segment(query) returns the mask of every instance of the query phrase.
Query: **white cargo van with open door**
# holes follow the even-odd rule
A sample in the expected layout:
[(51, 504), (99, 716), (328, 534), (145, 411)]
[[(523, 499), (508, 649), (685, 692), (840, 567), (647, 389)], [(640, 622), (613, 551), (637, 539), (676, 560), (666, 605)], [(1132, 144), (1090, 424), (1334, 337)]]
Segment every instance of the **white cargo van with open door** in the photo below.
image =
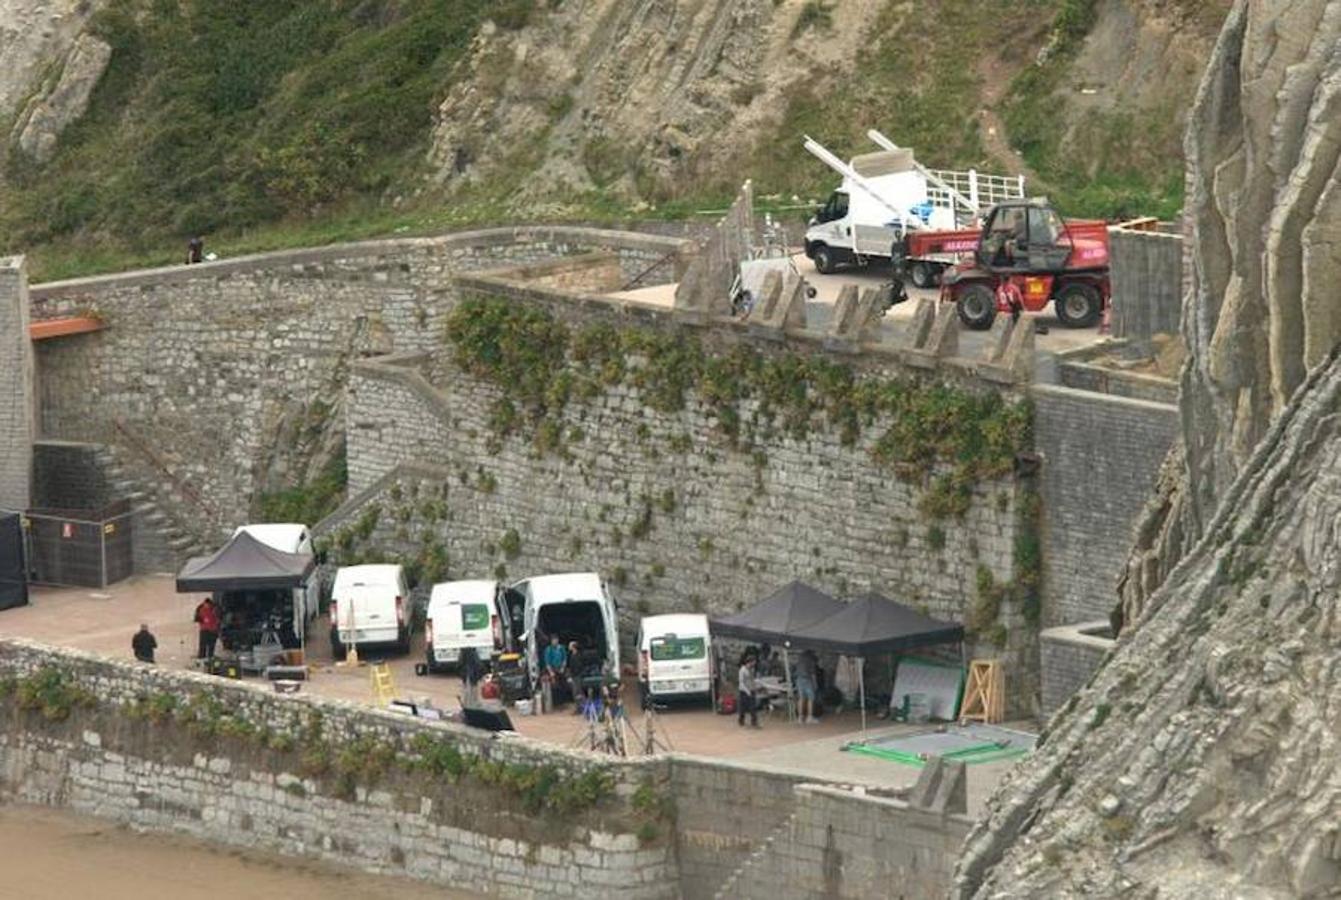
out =
[(462, 650), (468, 647), (475, 648), (481, 660), (487, 662), (495, 651), (504, 649), (505, 622), (502, 613), (501, 585), (494, 580), (464, 580), (434, 585), (431, 591), (425, 625), (425, 651), (429, 672), (439, 672), (444, 666), (457, 664)]
[(410, 645), (410, 622), (409, 595), (403, 566), (396, 564), (371, 564), (343, 567), (337, 571), (333, 587), (330, 608), (332, 652), (336, 659), (344, 659), (348, 646), (355, 645), (361, 653), (366, 647), (391, 645), (400, 652), (408, 652)]
[(645, 700), (652, 701), (680, 698), (708, 699), (713, 695), (714, 654), (707, 616), (702, 614), (669, 614), (645, 617), (641, 620), (638, 637), (639, 659), (639, 675), (646, 691)]
[(531, 683), (538, 684), (543, 650), (553, 636), (566, 646), (575, 640), (579, 646), (578, 660), (570, 662), (570, 668), (580, 683), (579, 688), (599, 687), (603, 680), (620, 677), (617, 607), (605, 584), (596, 573), (570, 573), (534, 577), (514, 584), (511, 589), (524, 598), (524, 650)]

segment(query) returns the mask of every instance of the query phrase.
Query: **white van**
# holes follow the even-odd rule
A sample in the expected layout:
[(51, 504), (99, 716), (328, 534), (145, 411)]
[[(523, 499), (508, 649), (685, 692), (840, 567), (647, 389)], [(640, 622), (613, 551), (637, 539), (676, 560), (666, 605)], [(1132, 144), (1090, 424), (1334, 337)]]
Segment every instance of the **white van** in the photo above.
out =
[[(310, 556), (314, 554), (313, 541), (308, 526), (298, 523), (258, 523), (240, 526), (235, 529), (233, 538), (245, 532), (262, 544), (285, 553)], [(295, 646), (302, 643), (308, 622), (319, 613), (320, 583), (315, 571), (306, 583), (292, 589), (292, 636), (284, 641), (286, 645), (293, 641)], [(215, 597), (226, 606), (229, 598)]]
[(504, 646), (504, 622), (501, 613), (501, 585), (495, 580), (464, 580), (433, 585), (430, 596), (425, 627), (425, 650), (429, 672), (437, 672), (444, 666), (457, 663), (462, 650), (469, 646), (476, 649), (482, 661), (487, 661), (495, 650), (502, 650)]
[(638, 637), (640, 680), (644, 683), (648, 699), (692, 697), (711, 697), (713, 689), (714, 654), (707, 616), (702, 614), (669, 614), (645, 617), (641, 620)]
[(373, 564), (341, 567), (337, 572), (332, 590), (330, 610), (332, 651), (336, 659), (343, 659), (350, 644), (355, 645), (361, 650), (367, 645), (394, 645), (400, 652), (408, 652), (410, 645), (410, 600), (403, 566), (396, 564)]
[(515, 583), (510, 590), (523, 598), (523, 636), (527, 665), (532, 684), (537, 684), (541, 668), (541, 653), (555, 635), (565, 647), (574, 640), (580, 645), (579, 659), (569, 664), (584, 688), (598, 686), (603, 678), (618, 678), (620, 671), (617, 607), (605, 584), (596, 573), (571, 573), (535, 577)]

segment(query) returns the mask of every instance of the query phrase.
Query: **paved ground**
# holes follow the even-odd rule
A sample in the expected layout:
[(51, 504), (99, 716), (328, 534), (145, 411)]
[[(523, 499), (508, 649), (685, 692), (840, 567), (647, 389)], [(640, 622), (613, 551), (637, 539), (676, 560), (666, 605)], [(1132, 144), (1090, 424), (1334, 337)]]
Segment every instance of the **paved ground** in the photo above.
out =
[[(832, 314), (833, 305), (844, 285), (854, 284), (863, 289), (887, 285), (890, 275), (887, 265), (873, 265), (867, 268), (846, 268), (830, 275), (820, 275), (804, 254), (797, 254), (792, 258), (798, 270), (816, 289), (818, 295), (807, 303), (808, 327), (823, 330)], [(1025, 318), (1047, 328), (1047, 334), (1036, 335), (1039, 363), (1037, 376), (1040, 381), (1049, 382), (1053, 380), (1052, 353), (1089, 345), (1099, 339), (1098, 328), (1072, 329), (1061, 326), (1050, 307), (1046, 313), (1025, 314)], [(901, 336), (921, 297), (939, 298), (939, 289), (920, 290), (908, 284), (909, 302), (892, 307), (881, 325), (887, 341)], [(616, 296), (667, 306), (671, 305), (676, 285), (670, 284), (624, 292)], [(984, 334), (963, 329), (960, 335), (961, 356), (978, 357), (986, 344)]]
[[(101, 591), (75, 588), (35, 588), (30, 606), (0, 612), (0, 637), (20, 637), (129, 660), (131, 636), (141, 622), (147, 622), (159, 641), (158, 664), (175, 668), (189, 668), (197, 643), (191, 615), (199, 596), (177, 594), (172, 577), (143, 575)], [(738, 728), (734, 717), (718, 715), (702, 705), (673, 708), (657, 715), (658, 736), (673, 750), (705, 756), (740, 759), (799, 772), (888, 788), (907, 786), (916, 781), (916, 768), (841, 752), (839, 747), (860, 737), (860, 716), (854, 712), (837, 713), (812, 726), (788, 723), (781, 712), (764, 718), (761, 729)], [(311, 628), (308, 658), (314, 670), (304, 691), (360, 702), (373, 702), (369, 669), (336, 667), (331, 660), (325, 620), (318, 620)], [(410, 656), (388, 658), (399, 695), (412, 699), (428, 698), (441, 709), (458, 709), (459, 681), (453, 675), (415, 676), (414, 664), (424, 658), (418, 637)], [(581, 746), (587, 733), (580, 719), (565, 710), (545, 716), (512, 717), (517, 729), (525, 735), (564, 746)], [(1006, 764), (987, 764), (971, 768), (970, 788), (975, 809), (1004, 770)], [(645, 725), (640, 715), (634, 715), (633, 725), (639, 731)], [(893, 726), (898, 732), (921, 730), (910, 726)], [(871, 734), (884, 723), (870, 719)], [(625, 696), (637, 696), (631, 688)]]

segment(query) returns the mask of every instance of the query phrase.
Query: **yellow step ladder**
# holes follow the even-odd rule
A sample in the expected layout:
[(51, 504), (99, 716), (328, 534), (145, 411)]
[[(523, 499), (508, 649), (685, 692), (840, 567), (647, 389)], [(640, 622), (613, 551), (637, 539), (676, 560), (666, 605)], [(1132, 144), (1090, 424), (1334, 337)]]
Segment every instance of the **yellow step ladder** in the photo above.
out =
[(371, 672), (372, 687), (375, 703), (379, 706), (389, 706), (396, 696), (396, 689), (389, 665), (385, 663), (381, 663), (371, 666)]

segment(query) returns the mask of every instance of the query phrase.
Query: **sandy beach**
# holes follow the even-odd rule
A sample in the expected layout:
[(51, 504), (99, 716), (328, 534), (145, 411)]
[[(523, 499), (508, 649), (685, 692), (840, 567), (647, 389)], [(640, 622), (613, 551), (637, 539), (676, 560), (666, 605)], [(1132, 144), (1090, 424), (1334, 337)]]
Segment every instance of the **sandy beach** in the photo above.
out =
[(366, 900), (385, 896), (402, 900), (459, 900), (480, 895), (431, 887), (409, 879), (369, 875), (313, 861), (205, 844), (193, 839), (161, 834), (142, 834), (116, 824), (68, 812), (30, 806), (0, 804), (0, 900), (64, 900), (71, 897), (97, 897), (101, 900), (211, 900), (223, 896), (268, 897), (289, 900)]

